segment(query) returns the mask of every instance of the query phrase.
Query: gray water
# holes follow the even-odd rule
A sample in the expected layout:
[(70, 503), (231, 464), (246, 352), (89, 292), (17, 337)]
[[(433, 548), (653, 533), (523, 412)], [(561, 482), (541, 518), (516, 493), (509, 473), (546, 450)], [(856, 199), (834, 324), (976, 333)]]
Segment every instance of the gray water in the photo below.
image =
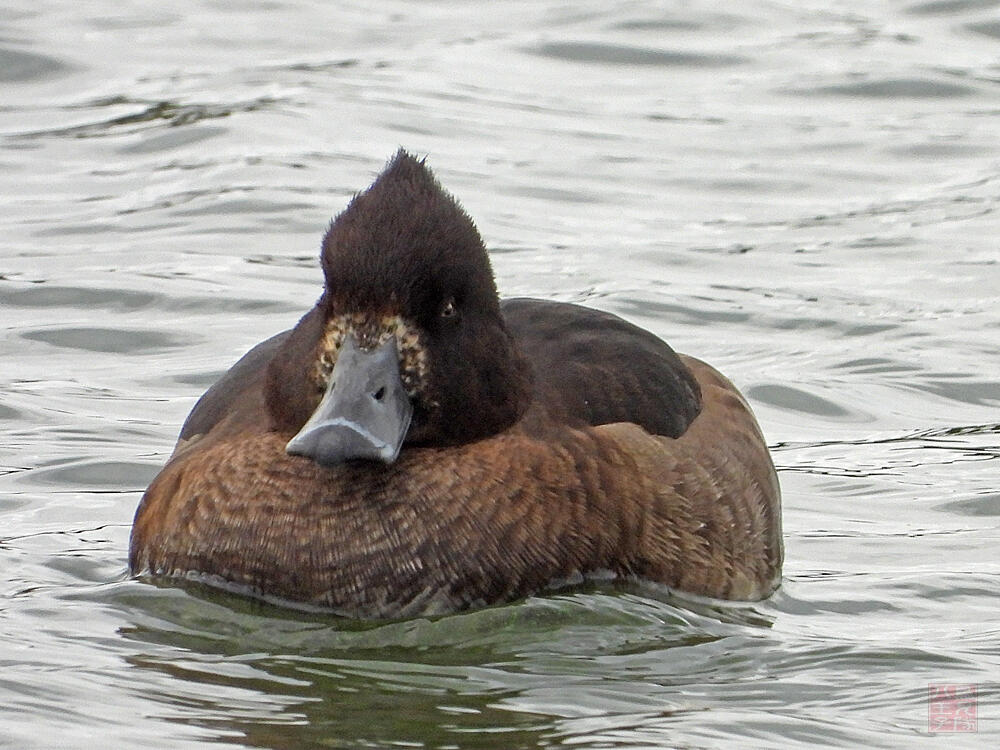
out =
[[(88, 3), (11, 0), (0, 14), (0, 745), (13, 748), (171, 747), (625, 748), (995, 746), (1000, 738), (1000, 353), (1000, 2), (960, 0), (921, 2), (448, 2)], [(751, 606), (702, 607), (611, 587), (592, 587), (446, 618), (367, 625), (279, 609), (195, 587), (161, 587), (126, 577), (126, 551), (132, 513), (197, 396), (250, 345), (292, 325), (320, 293), (318, 246), (326, 224), (401, 145), (423, 156), (479, 223), (504, 293), (574, 301), (622, 314), (724, 371), (748, 394), (768, 438), (783, 484), (787, 561), (782, 589), (769, 601)], [(928, 684), (976, 685), (978, 732), (929, 734)]]

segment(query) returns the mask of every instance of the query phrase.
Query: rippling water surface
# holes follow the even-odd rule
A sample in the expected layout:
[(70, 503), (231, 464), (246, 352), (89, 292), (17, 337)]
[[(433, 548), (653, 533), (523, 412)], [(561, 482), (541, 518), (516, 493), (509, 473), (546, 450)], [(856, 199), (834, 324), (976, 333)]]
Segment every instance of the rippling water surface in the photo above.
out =
[[(1000, 564), (997, 557), (1000, 510), (1000, 3), (980, 0), (915, 2), (443, 2), (362, 4), (310, 2), (56, 3), (12, 1), (0, 11), (0, 422), (0, 745), (7, 747), (266, 747), (587, 748), (992, 746), (1000, 740)], [(250, 345), (294, 323), (319, 294), (318, 245), (326, 224), (401, 145), (423, 155), (480, 224), (504, 293), (577, 301), (622, 314), (721, 368), (749, 394), (772, 447), (783, 485), (787, 560), (783, 588), (768, 603), (716, 608), (651, 598), (648, 592), (594, 587), (448, 618), (365, 625), (268, 607), (202, 589), (163, 587), (126, 578), (126, 549), (132, 513), (197, 396)], [(978, 733), (928, 734), (928, 683), (976, 685)]]

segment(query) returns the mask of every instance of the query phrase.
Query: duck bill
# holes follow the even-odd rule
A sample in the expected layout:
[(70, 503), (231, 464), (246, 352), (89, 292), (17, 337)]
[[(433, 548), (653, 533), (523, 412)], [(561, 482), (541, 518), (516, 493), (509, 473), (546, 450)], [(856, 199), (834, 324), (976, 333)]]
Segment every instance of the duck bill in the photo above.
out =
[(413, 411), (411, 402), (400, 377), (398, 351), (393, 337), (371, 350), (363, 350), (357, 344), (353, 335), (349, 334), (341, 345), (328, 387), (318, 407), (302, 428), (286, 445), (286, 453), (307, 457), (324, 466), (332, 466), (354, 459), (376, 460), (391, 464), (397, 458), (409, 427)]

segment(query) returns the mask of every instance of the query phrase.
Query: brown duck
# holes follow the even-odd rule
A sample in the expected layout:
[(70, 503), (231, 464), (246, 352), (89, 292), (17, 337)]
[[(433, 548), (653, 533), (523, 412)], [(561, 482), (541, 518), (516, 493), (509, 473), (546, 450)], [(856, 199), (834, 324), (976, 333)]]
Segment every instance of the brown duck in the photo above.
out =
[(728, 380), (706, 364), (675, 352), (657, 337), (611, 314), (574, 305), (533, 299), (499, 300), (487, 253), (472, 220), (439, 185), (423, 162), (400, 150), (381, 175), (332, 222), (322, 246), (325, 287), (319, 301), (293, 328), (254, 347), (205, 393), (186, 420), (174, 453), (142, 497), (131, 534), (130, 566), (134, 574), (200, 578), (267, 598), (321, 606), (354, 618), (380, 618), (442, 613), (508, 601), (591, 576), (646, 580), (685, 592), (725, 599), (756, 600), (769, 595), (779, 582), (783, 555), (778, 481), (764, 441), (748, 405)]

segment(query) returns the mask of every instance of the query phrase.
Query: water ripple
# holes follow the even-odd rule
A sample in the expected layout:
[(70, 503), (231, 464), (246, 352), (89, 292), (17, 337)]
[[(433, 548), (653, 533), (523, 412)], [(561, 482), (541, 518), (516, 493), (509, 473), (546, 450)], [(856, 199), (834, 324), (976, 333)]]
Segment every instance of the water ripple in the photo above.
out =
[(141, 111), (70, 127), (38, 130), (18, 134), (22, 138), (63, 137), (91, 138), (138, 131), (152, 124), (179, 127), (193, 124), (208, 119), (225, 118), (237, 113), (253, 112), (273, 107), (279, 100), (269, 97), (262, 97), (249, 101), (226, 104), (182, 104), (178, 102), (163, 100), (153, 102), (133, 99), (123, 96), (113, 96), (66, 108), (72, 110), (87, 110), (121, 106), (142, 107)]
[(54, 77), (65, 74), (71, 70), (71, 66), (56, 58), (36, 53), (13, 49), (5, 47), (0, 47), (0, 81), (19, 83)]
[(739, 65), (748, 62), (747, 58), (736, 55), (717, 53), (674, 50), (663, 50), (641, 47), (591, 42), (548, 42), (527, 50), (542, 56), (570, 62), (580, 62), (607, 65), (714, 68)]
[(900, 78), (896, 79), (870, 80), (818, 86), (807, 88), (790, 89), (786, 92), (804, 96), (837, 96), (882, 99), (938, 99), (964, 97), (977, 93), (973, 87), (926, 78)]
[(1000, 39), (1000, 20), (987, 21), (969, 24), (964, 27), (970, 31), (996, 39)]
[(997, 7), (1000, 3), (996, 0), (929, 0), (931, 1), (916, 4), (905, 8), (906, 12), (913, 15), (946, 15), (963, 13), (969, 11), (975, 11)]
[(191, 344), (192, 333), (175, 334), (152, 330), (116, 328), (88, 327), (81, 326), (27, 330), (20, 334), (23, 338), (47, 343), (58, 347), (98, 353), (123, 354), (148, 353), (160, 352), (166, 349), (187, 346)]

